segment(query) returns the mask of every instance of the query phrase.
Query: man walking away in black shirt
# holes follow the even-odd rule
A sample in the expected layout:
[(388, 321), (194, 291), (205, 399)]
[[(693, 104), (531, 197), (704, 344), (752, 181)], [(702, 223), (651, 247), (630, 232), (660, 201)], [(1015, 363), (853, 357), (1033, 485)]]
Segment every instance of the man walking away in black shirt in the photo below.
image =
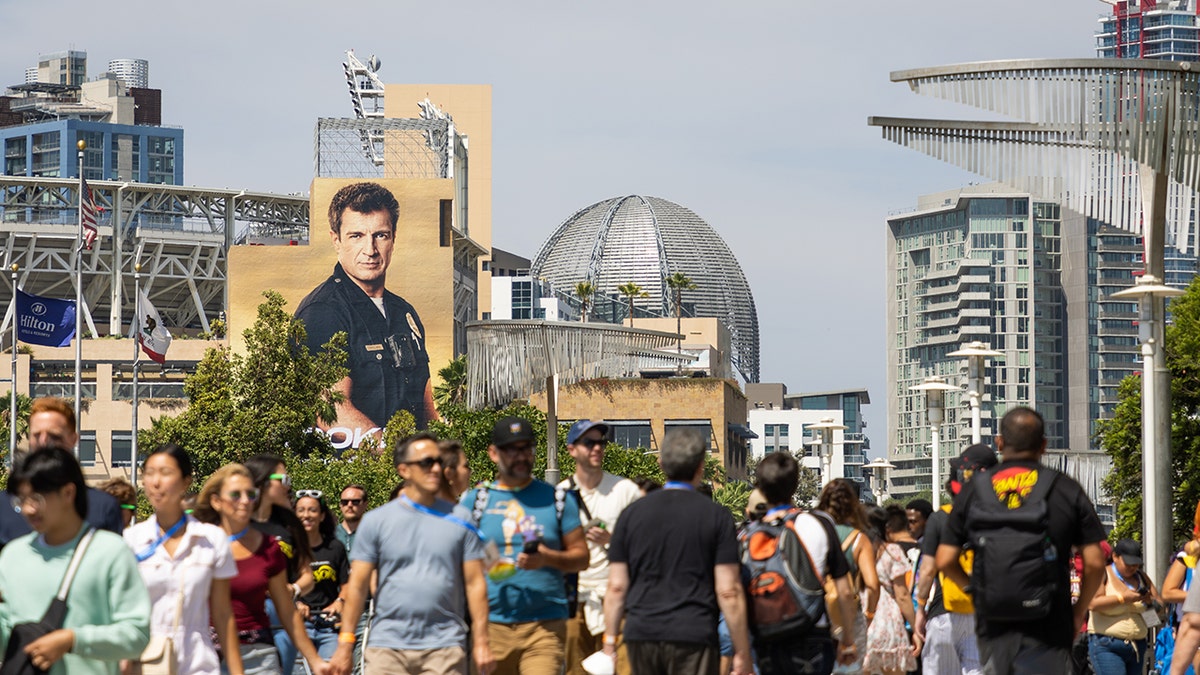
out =
[[(750, 675), (752, 668), (744, 591), (740, 576), (739, 552), (733, 518), (727, 509), (698, 493), (708, 441), (690, 429), (673, 429), (664, 436), (659, 462), (669, 482), (626, 508), (617, 524), (609, 548), (610, 573), (605, 604), (606, 627), (611, 631), (625, 619), (624, 636), (633, 673), (676, 675), (717, 675), (720, 662), (717, 632), (718, 615), (723, 612), (734, 644), (733, 675)], [(614, 657), (616, 635), (605, 633), (604, 651)]]
[[(1079, 546), (1084, 564), (1080, 598), (1093, 598), (1104, 574), (1104, 556), (1099, 544), (1105, 535), (1092, 504), (1076, 481), (1038, 463), (1046, 448), (1042, 416), (1030, 408), (1020, 407), (1010, 410), (1002, 419), (996, 442), (1003, 462), (965, 485), (956, 499), (946, 525), (945, 538), (937, 550), (937, 566), (949, 578), (965, 588), (975, 582), (976, 633), (985, 675), (1070, 672), (1069, 655), (1074, 638), (1087, 616), (1087, 602), (1071, 606), (1069, 568), (1073, 546)], [(1043, 556), (1046, 565), (1055, 569), (1048, 609), (1043, 617), (1020, 621), (1002, 620), (990, 615), (980, 597), (990, 597), (988, 583), (1006, 572), (989, 562), (984, 569), (980, 557), (992, 560), (990, 549), (976, 549), (973, 578), (969, 579), (959, 562), (960, 548), (967, 543), (974, 523), (982, 527), (983, 520), (971, 520), (972, 510), (988, 513), (995, 508), (1006, 508), (1014, 525), (1020, 521), (1020, 509), (1042, 481), (1054, 481), (1051, 491), (1043, 490), (1045, 502), (1045, 532), (1052, 545)], [(1000, 553), (1012, 557), (1011, 566), (1022, 562), (1015, 550)], [(1033, 599), (1023, 592), (1018, 600), (1028, 602)], [(987, 569), (987, 578), (980, 579), (980, 570)], [(985, 503), (1002, 500), (1003, 506)], [(1040, 507), (1034, 501), (1028, 507)]]

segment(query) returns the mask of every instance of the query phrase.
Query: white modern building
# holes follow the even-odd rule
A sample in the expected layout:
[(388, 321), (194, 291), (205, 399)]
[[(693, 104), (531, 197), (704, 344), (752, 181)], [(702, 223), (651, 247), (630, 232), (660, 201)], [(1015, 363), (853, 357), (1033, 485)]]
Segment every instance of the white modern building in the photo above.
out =
[(823, 478), (823, 482), (841, 476), (863, 484), (864, 479), (861, 467), (865, 464), (869, 443), (863, 431), (866, 425), (862, 415), (862, 406), (871, 403), (866, 389), (852, 389), (822, 392), (788, 394), (786, 385), (779, 383), (746, 383), (745, 388), (748, 409), (747, 424), (757, 437), (750, 440), (751, 456), (758, 460), (771, 452), (788, 452), (801, 455), (803, 466), (819, 471), (821, 466), (819, 435), (809, 427), (827, 420), (838, 426), (846, 426), (844, 430), (835, 429), (832, 436), (831, 475)]
[(144, 59), (138, 59), (121, 58), (108, 61), (108, 71), (124, 82), (126, 87), (135, 88), (149, 88), (149, 62)]

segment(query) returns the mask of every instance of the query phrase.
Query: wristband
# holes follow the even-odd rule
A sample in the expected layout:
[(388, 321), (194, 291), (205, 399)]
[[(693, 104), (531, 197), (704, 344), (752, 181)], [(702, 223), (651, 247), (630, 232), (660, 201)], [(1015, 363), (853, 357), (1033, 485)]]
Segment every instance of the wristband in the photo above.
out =
[(340, 632), (338, 635), (338, 644), (355, 644), (356, 640), (356, 634), (353, 632)]
[(605, 634), (603, 638), (603, 644), (608, 645), (616, 645), (616, 637), (612, 635)]

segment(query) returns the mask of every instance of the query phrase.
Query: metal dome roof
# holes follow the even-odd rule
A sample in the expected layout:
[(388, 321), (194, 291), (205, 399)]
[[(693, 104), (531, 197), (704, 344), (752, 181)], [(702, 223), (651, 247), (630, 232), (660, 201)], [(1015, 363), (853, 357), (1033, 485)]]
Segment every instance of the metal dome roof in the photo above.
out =
[(692, 210), (657, 197), (627, 196), (609, 199), (581, 209), (561, 224), (542, 246), (532, 263), (531, 274), (549, 280), (556, 288), (569, 292), (578, 281), (591, 281), (600, 292), (618, 296), (617, 286), (631, 282), (637, 283), (650, 297), (634, 301), (637, 306), (659, 309), (665, 314), (673, 314), (670, 293), (663, 279), (679, 271), (694, 281), (697, 290), (683, 291), (683, 305), (693, 304), (696, 316), (719, 318), (730, 331), (733, 343), (732, 363), (747, 382), (759, 381), (759, 329), (755, 302), (739, 263), (720, 236)]

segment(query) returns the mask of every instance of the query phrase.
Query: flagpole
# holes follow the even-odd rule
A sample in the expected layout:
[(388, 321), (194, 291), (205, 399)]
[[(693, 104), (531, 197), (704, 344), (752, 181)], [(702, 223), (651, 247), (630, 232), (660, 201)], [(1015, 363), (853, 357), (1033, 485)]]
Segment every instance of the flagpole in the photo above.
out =
[(10, 391), (10, 414), (9, 418), (10, 428), (10, 440), (9, 451), (5, 459), (5, 467), (11, 472), (15, 455), (18, 435), (17, 430), (18, 421), (17, 416), (18, 409), (17, 400), (17, 383), (18, 361), (17, 349), (18, 337), (18, 327), (19, 317), (16, 311), (17, 277), (19, 266), (15, 263), (10, 266), (11, 274), (13, 306), (12, 349)]
[[(82, 264), (84, 235), (83, 230), (83, 209), (84, 151), (87, 146), (85, 140), (77, 140), (79, 176), (79, 208), (77, 220), (78, 224), (78, 244), (76, 254), (76, 295), (75, 318), (75, 387), (74, 410), (76, 422), (76, 435), (79, 436), (81, 431), (82, 367)], [(79, 456), (78, 443), (73, 450), (77, 460)]]
[(135, 357), (133, 361), (133, 386), (131, 432), (131, 482), (136, 494), (137, 488), (138, 450), (138, 419), (139, 397), (140, 328), (140, 264), (134, 264), (135, 294), (135, 311), (132, 323), (133, 348)]

